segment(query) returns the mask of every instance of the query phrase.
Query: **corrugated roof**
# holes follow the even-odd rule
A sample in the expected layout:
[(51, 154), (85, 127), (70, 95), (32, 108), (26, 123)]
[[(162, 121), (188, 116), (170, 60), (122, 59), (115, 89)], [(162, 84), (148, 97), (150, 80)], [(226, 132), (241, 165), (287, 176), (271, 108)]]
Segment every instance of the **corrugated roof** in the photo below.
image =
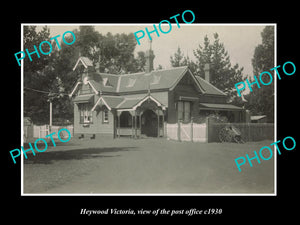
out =
[[(119, 75), (110, 74), (95, 72), (90, 75), (94, 78), (90, 80), (90, 81), (94, 88), (99, 91), (112, 92), (129, 92), (144, 91), (150, 88), (151, 90), (158, 89), (166, 89), (171, 88), (174, 83), (183, 76), (187, 69), (186, 65), (185, 67), (181, 67), (173, 68), (165, 70), (152, 71), (149, 73), (145, 73), (145, 72), (129, 74)], [(110, 86), (105, 86), (103, 82), (103, 78), (107, 78)]]
[[(145, 72), (129, 74), (120, 75), (101, 73), (97, 72), (93, 73), (93, 80), (90, 80), (95, 89), (99, 91), (123, 93), (121, 92), (131, 92), (144, 91), (149, 89), (153, 90), (158, 89), (169, 89), (175, 85), (180, 79), (188, 70), (186, 66), (182, 67), (178, 67), (164, 70), (151, 71), (150, 73), (145, 73)], [(202, 78), (196, 75), (195, 77), (200, 86), (205, 92), (205, 94), (218, 95), (226, 96), (226, 94), (211, 84), (206, 81)], [(107, 78), (110, 85), (106, 87), (103, 83), (103, 78)]]
[(128, 98), (130, 99), (124, 99), (124, 101), (116, 107), (119, 109), (129, 109), (133, 108), (137, 103), (138, 105), (139, 100), (140, 102), (141, 100), (140, 98), (136, 98), (132, 99)]
[[(173, 68), (165, 70), (162, 70), (152, 71), (149, 73), (141, 73), (122, 75), (120, 77), (120, 87), (119, 92), (124, 92), (137, 91), (146, 90), (150, 87), (151, 90), (158, 89), (164, 89), (171, 88), (175, 81), (179, 79), (183, 74), (186, 71), (187, 67), (176, 67), (178, 68)], [(133, 80), (135, 80), (134, 84), (132, 86), (128, 84)], [(157, 81), (159, 77), (159, 82), (157, 82)]]
[[(91, 78), (89, 81), (95, 90), (104, 92), (113, 93), (143, 92), (147, 91), (150, 87), (150, 90), (169, 89), (173, 88), (188, 71), (190, 72), (187, 66), (177, 67), (168, 69), (152, 71), (150, 73), (142, 72), (130, 74), (126, 74), (120, 75), (104, 73), (94, 72), (90, 72), (89, 74)], [(200, 77), (199, 76), (195, 76), (190, 73), (195, 79), (200, 90), (206, 94), (226, 96), (226, 94), (217, 88)], [(80, 57), (79, 61), (80, 60), (84, 63), (88, 65), (92, 65), (92, 62), (86, 57)]]
[(124, 99), (124, 97), (114, 96), (102, 96), (102, 97), (107, 104), (112, 108), (116, 108)]
[(73, 100), (73, 102), (80, 103), (92, 102), (92, 101), (94, 97), (94, 95), (78, 95), (80, 96), (76, 96)]
[(213, 85), (208, 82), (204, 79), (199, 76), (195, 76), (198, 81), (205, 91), (205, 94), (220, 95), (226, 96), (226, 94), (217, 88)]

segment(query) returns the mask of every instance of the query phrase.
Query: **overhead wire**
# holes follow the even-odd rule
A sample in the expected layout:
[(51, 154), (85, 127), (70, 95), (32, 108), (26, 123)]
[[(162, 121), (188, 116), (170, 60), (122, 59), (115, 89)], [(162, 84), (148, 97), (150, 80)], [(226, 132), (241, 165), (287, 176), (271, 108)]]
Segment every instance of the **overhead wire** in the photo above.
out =
[(25, 89), (37, 92), (47, 94), (57, 94), (62, 95), (60, 94), (66, 95), (70, 95), (66, 93), (62, 93), (52, 92), (46, 91), (34, 89), (32, 88), (24, 87), (24, 89)]

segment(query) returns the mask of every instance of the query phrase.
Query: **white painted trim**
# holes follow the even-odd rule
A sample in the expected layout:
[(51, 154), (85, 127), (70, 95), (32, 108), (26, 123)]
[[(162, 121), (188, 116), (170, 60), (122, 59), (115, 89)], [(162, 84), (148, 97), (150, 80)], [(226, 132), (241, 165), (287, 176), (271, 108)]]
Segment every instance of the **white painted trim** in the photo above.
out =
[(91, 81), (87, 81), (87, 82), (92, 88), (96, 95), (97, 93), (98, 95), (98, 92), (93, 86), (90, 82)]
[(120, 88), (121, 78), (123, 76), (119, 76), (118, 78), (117, 89), (116, 87), (116, 92), (119, 92)]
[(101, 96), (103, 102), (110, 111), (111, 111), (111, 108)]
[(135, 111), (135, 109), (117, 109), (117, 112), (130, 111)]
[(151, 100), (155, 102), (158, 106), (162, 106), (163, 105), (150, 95), (148, 96), (147, 96), (139, 102), (132, 108), (135, 110), (136, 110), (136, 108), (142, 104), (144, 102), (150, 98)]
[(79, 84), (81, 84), (83, 83), (79, 81), (79, 83), (78, 81), (76, 85), (70, 94), (69, 93), (69, 97), (72, 97)]
[(81, 97), (84, 96), (94, 96), (94, 94), (84, 94), (82, 95), (77, 95)]
[(77, 61), (75, 65), (72, 70), (74, 71), (76, 68), (79, 62), (80, 60), (81, 62), (85, 68), (87, 68), (87, 64), (86, 66), (85, 64), (81, 58), (81, 56)]
[(92, 111), (94, 111), (96, 107), (99, 103), (101, 100), (107, 108), (111, 111), (111, 108), (103, 98), (104, 97), (100, 97), (95, 104), (91, 110)]

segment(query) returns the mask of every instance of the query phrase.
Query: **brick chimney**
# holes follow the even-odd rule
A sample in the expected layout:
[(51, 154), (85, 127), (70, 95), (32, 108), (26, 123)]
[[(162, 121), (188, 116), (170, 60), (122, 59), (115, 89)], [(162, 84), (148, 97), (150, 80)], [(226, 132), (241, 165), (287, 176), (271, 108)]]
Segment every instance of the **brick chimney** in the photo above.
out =
[(209, 64), (206, 63), (204, 66), (205, 80), (210, 83), (210, 74), (209, 70), (210, 68)]
[(152, 71), (153, 69), (153, 61), (155, 57), (155, 55), (154, 55), (152, 50), (150, 49), (151, 50), (147, 50), (145, 54), (146, 61), (145, 66), (145, 72), (148, 73)]

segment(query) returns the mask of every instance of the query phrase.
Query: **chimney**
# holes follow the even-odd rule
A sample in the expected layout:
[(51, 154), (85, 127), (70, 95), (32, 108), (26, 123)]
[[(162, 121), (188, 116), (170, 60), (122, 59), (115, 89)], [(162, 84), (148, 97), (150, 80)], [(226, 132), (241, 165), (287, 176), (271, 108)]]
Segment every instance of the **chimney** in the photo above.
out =
[(204, 66), (205, 80), (210, 83), (210, 75), (209, 68), (210, 70), (209, 66), (210, 68), (209, 64), (206, 63)]
[(145, 66), (145, 72), (148, 73), (152, 71), (153, 69), (153, 61), (155, 56), (154, 55), (152, 50), (147, 50), (145, 54), (146, 61)]

